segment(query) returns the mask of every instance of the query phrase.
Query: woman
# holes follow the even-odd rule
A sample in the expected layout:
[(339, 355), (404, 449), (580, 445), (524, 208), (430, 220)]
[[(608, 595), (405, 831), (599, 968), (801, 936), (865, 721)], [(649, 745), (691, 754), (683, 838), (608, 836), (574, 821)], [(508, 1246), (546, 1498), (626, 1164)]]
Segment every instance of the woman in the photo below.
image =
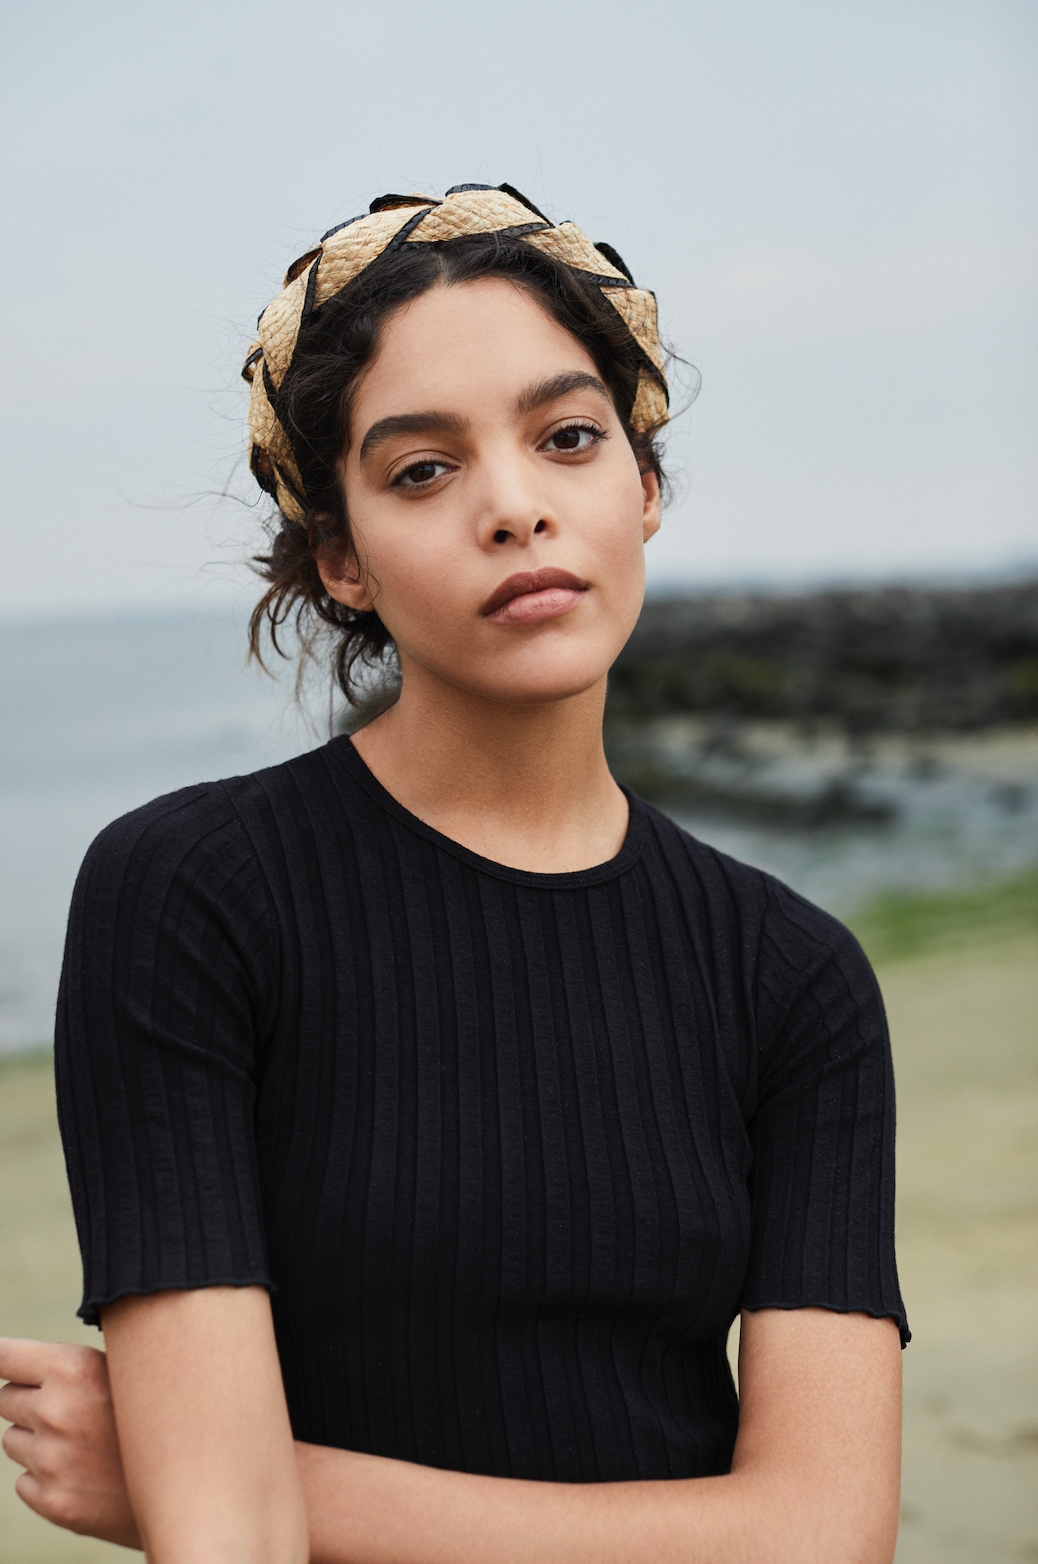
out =
[[(392, 645), (402, 674), (399, 701), (358, 733), (270, 771), (173, 793), (115, 823), (91, 848), (74, 896), (59, 1010), (58, 1093), (86, 1277), (82, 1317), (102, 1324), (107, 1353), (9, 1343), (1, 1360), (7, 1452), (27, 1467), (20, 1494), (57, 1523), (144, 1547), (150, 1559), (415, 1561), (890, 1560), (897, 1528), (901, 1303), (892, 1253), (893, 1083), (881, 1003), (867, 963), (845, 929), (776, 882), (702, 845), (612, 781), (601, 745), (606, 675), (639, 615), (645, 543), (658, 528), (666, 392), (652, 296), (635, 287), (615, 252), (545, 218), (509, 187), (463, 186), (443, 198), (385, 197), (294, 265), (250, 352), (252, 469), (279, 509), (266, 594), (252, 625), (314, 615), (335, 635), (339, 682)], [(725, 1337), (741, 1309), (740, 1405), (725, 1360)]]

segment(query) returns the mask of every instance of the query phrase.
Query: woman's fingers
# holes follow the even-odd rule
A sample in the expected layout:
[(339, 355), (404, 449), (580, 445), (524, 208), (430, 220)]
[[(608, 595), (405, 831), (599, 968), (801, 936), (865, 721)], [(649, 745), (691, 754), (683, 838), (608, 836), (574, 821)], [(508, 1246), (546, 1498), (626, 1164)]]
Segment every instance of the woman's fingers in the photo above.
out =
[(33, 1511), (55, 1524), (62, 1524), (46, 1514), (46, 1487), (32, 1472), (27, 1470), (19, 1475), (14, 1485), (18, 1497)]
[(12, 1381), (0, 1390), (0, 1417), (35, 1430), (49, 1429), (62, 1436), (106, 1446), (115, 1444), (116, 1439), (105, 1354), (94, 1349), (70, 1344), (52, 1344), (8, 1339), (0, 1342), (0, 1376)]
[(16, 1384), (8, 1384), (0, 1388), (0, 1418), (28, 1429), (35, 1428), (38, 1403), (40, 1392), (34, 1387)]
[(91, 1536), (130, 1548), (140, 1548), (136, 1526), (128, 1504), (118, 1507), (107, 1502), (99, 1503), (97, 1496), (40, 1477), (33, 1471), (27, 1470), (18, 1476), (14, 1486), (18, 1497), (41, 1518), (54, 1525), (81, 1535)]
[(12, 1423), (1, 1440), (6, 1455), (27, 1469), (15, 1482), (16, 1493), (29, 1507), (49, 1521), (66, 1529), (133, 1547), (138, 1545), (136, 1527), (126, 1493), (104, 1354), (90, 1347), (0, 1339), (0, 1373), (13, 1381), (0, 1389), (0, 1416)]
[(38, 1451), (39, 1437), (25, 1427), (13, 1426), (5, 1430), (0, 1440), (0, 1445), (11, 1460), (24, 1467), (31, 1468)]
[(60, 1385), (97, 1390), (103, 1387), (107, 1391), (107, 1365), (104, 1353), (94, 1348), (65, 1343), (49, 1343), (17, 1338), (0, 1338), (0, 1379), (21, 1387), (39, 1388)]
[(55, 1345), (26, 1339), (0, 1337), (0, 1379), (27, 1385), (39, 1386), (42, 1382), (47, 1366), (54, 1360)]

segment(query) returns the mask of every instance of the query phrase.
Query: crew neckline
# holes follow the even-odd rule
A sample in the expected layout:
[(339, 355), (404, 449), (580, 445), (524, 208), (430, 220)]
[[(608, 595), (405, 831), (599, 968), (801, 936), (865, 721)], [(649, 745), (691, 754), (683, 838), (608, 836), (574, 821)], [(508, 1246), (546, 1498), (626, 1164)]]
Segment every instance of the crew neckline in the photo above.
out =
[(353, 778), (382, 810), (414, 833), (482, 873), (514, 884), (547, 889), (574, 889), (599, 884), (617, 877), (631, 868), (641, 855), (645, 830), (645, 815), (641, 800), (620, 783), (621, 789), (628, 801), (629, 815), (627, 831), (618, 853), (608, 861), (579, 870), (555, 873), (544, 873), (515, 868), (484, 857), (432, 827), (401, 805), (374, 775), (356, 749), (349, 735), (343, 735), (331, 741), (328, 747), (345, 766)]

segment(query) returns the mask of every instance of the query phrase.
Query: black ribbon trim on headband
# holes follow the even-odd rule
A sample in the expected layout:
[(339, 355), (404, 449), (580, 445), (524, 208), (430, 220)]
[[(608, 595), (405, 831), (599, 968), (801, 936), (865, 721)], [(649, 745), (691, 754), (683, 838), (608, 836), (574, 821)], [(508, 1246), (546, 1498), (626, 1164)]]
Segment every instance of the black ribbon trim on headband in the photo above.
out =
[(669, 388), (665, 376), (632, 336), (642, 364), (663, 391), (665, 402), (668, 408), (670, 403)]
[(608, 276), (585, 271), (579, 267), (573, 265), (570, 269), (579, 272), (582, 277), (602, 288), (610, 288), (625, 291), (633, 288), (637, 290), (637, 284), (623, 277)]
[(321, 236), (320, 243), (323, 244), (334, 235), (346, 227), (363, 220), (370, 214), (363, 213), (348, 219), (332, 227)]
[(295, 500), (298, 506), (305, 512), (307, 508), (306, 496), (299, 492), (291, 481), (287, 479), (281, 467), (277, 463), (272, 463), (279, 485), (287, 491)]
[(404, 224), (398, 231), (382, 253), (394, 250), (402, 244), (434, 207), (430, 205), (417, 212), (415, 216)]
[[(529, 234), (547, 231), (551, 225), (543, 222), (513, 225), (507, 228), (477, 231), (470, 234), (458, 234), (449, 239), (425, 240), (419, 235), (414, 244), (426, 244), (431, 247), (447, 243), (455, 243), (470, 239), (498, 239), (521, 238)], [(406, 238), (406, 233), (412, 231), (415, 225), (410, 225), (406, 232), (402, 232), (401, 238)], [(616, 286), (627, 286), (618, 281)]]
[(615, 267), (627, 277), (632, 286), (636, 286), (632, 273), (618, 253), (612, 246), (603, 241), (595, 241), (594, 247)]
[[(310, 277), (306, 278), (306, 293), (303, 299), (303, 307), (299, 317), (300, 331), (314, 312), (314, 300), (317, 296), (317, 274), (320, 268), (320, 253), (317, 249), (317, 260), (310, 272)], [(442, 202), (425, 202), (421, 209), (412, 217), (395, 233), (385, 250), (381, 252), (384, 256), (387, 250), (395, 250), (424, 218)], [(350, 228), (348, 222), (341, 222), (338, 228), (331, 228), (331, 233), (338, 233), (339, 228)], [(350, 217), (350, 222), (361, 222), (360, 217)], [(415, 206), (416, 202), (408, 201), (408, 206)], [(385, 201), (390, 197), (380, 197)]]
[[(273, 467), (268, 454), (263, 448), (257, 445), (253, 445), (250, 452), (249, 463), (250, 469), (257, 483), (263, 491), (276, 498), (276, 484)], [(267, 466), (260, 466), (264, 461)]]
[[(509, 196), (532, 212), (550, 226), (553, 226), (550, 219), (527, 198), (519, 191), (506, 182), (495, 188)], [(477, 187), (472, 186), (459, 188), (490, 188), (488, 187)]]
[(552, 221), (526, 197), (514, 187), (507, 183), (503, 183), (496, 187), (488, 184), (478, 183), (465, 183), (454, 186), (445, 192), (446, 196), (473, 191), (497, 191), (507, 195), (532, 212), (548, 226), (553, 226)]
[(374, 200), (371, 204), (368, 212), (359, 214), (332, 227), (322, 235), (319, 242), (323, 244), (341, 230), (382, 210), (410, 206), (421, 205), (429, 208), (443, 203), (431, 197), (419, 197), (388, 194)]
[(262, 373), (264, 390), (274, 415), (278, 418), (278, 410), (279, 392), (271, 377), (268, 364), (264, 358)]
[[(552, 226), (546, 222), (534, 222), (525, 224), (517, 224), (510, 227), (492, 231), (493, 236), (504, 238), (515, 238), (522, 237), (530, 233), (545, 232)], [(488, 237), (492, 235), (488, 233), (474, 236), (477, 237)]]
[(241, 373), (243, 378), (247, 383), (251, 384), (253, 376), (248, 373), (250, 369), (259, 359), (263, 357), (264, 349), (260, 346), (248, 356), (243, 365)]
[(321, 258), (320, 253), (312, 266), (309, 275), (300, 320), (300, 327), (309, 320), (313, 312), (317, 281)]
[[(300, 493), (268, 451), (254, 444), (250, 452), (250, 467), (257, 482), (262, 489), (276, 499), (278, 484), (294, 498), (301, 509), (305, 511), (307, 503), (304, 495)], [(280, 416), (279, 405), (280, 397), (271, 377), (265, 359), (262, 368), (264, 390), (272, 411), (298, 463), (300, 457), (291, 433)]]
[[(283, 419), (280, 409), (281, 394), (274, 384), (265, 359), (262, 368), (264, 390), (273, 413), (298, 465), (302, 468), (301, 455), (292, 427)], [(280, 466), (266, 453), (268, 462), (276, 474), (278, 481), (305, 511), (307, 505), (306, 498), (285, 475)], [(276, 497), (276, 490), (265, 483), (256, 468), (256, 447), (253, 447), (250, 465), (261, 487)], [(291, 361), (286, 371), (286, 378), (291, 372)]]
[(321, 255), (321, 248), (320, 245), (311, 249), (301, 256), (290, 265), (285, 275), (283, 286), (287, 288), (315, 259)]
[(373, 215), (384, 211), (419, 206), (430, 207), (442, 204), (436, 198), (414, 195), (404, 195), (393, 193), (387, 193), (373, 200), (369, 207), (369, 215)]
[[(317, 283), (320, 264), (320, 252), (310, 272), (300, 318), (300, 328), (308, 322), (314, 312)], [(386, 247), (383, 253), (396, 247), (417, 225), (440, 202), (426, 202), (411, 220), (406, 222)], [(328, 232), (333, 234), (362, 218), (353, 218)], [(407, 200), (406, 205), (415, 205), (415, 201)]]

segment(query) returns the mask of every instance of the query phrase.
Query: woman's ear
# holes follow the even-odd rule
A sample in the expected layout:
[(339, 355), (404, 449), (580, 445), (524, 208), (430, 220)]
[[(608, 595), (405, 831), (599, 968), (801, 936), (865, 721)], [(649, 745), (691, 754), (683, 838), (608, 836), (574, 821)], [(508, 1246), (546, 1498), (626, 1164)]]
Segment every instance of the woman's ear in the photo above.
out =
[(355, 555), (350, 549), (320, 543), (313, 551), (315, 562), (325, 588), (332, 598), (358, 612), (372, 611), (374, 601)]
[(659, 479), (656, 473), (650, 469), (641, 475), (643, 498), (643, 541), (647, 542), (659, 529), (661, 522), (661, 496)]

